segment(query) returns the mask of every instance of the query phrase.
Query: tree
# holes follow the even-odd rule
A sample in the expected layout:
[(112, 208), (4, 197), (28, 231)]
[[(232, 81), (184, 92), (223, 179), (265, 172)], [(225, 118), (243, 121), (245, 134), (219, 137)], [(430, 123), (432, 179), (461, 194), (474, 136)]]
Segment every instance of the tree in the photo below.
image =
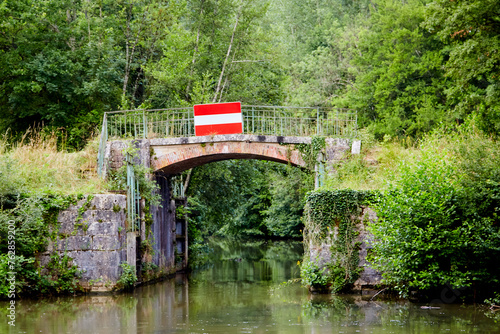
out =
[(156, 63), (151, 63), (146, 72), (150, 79), (150, 95), (147, 103), (156, 106), (167, 106), (190, 105), (194, 103), (220, 102), (233, 100), (250, 104), (269, 103), (279, 103), (283, 95), (281, 90), (282, 72), (275, 61), (269, 39), (260, 26), (265, 23), (266, 1), (261, 0), (245, 1), (225, 0), (221, 1), (207, 0), (188, 1), (180, 21), (174, 26), (176, 33), (162, 44), (163, 57)]
[(430, 4), (426, 10), (426, 19), (422, 26), (427, 28), (429, 32), (437, 35), (448, 47), (448, 58), (445, 64), (446, 75), (453, 80), (453, 84), (447, 92), (448, 97), (456, 103), (455, 112), (461, 118), (472, 112), (478, 112), (482, 117), (483, 129), (500, 134), (500, 7), (495, 0), (460, 1), (436, 0)]
[(447, 114), (448, 104), (445, 93), (449, 83), (443, 77), (442, 67), (443, 61), (442, 44), (434, 37), (426, 33), (419, 26), (424, 19), (424, 4), (419, 1), (402, 2), (390, 0), (379, 0), (372, 11), (366, 27), (359, 35), (358, 52), (352, 62), (356, 69), (356, 83), (348, 89), (346, 96), (339, 98), (339, 104), (357, 109), (359, 113), (361, 126), (370, 126), (380, 139), (385, 133), (394, 136), (420, 136), (429, 131), (441, 122), (453, 122), (452, 116)]

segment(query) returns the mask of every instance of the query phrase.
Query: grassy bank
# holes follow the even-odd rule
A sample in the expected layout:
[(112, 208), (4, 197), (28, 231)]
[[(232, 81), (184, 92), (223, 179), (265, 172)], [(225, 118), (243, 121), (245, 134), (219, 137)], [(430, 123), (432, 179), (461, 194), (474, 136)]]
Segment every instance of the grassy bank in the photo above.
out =
[(69, 152), (58, 149), (57, 137), (55, 133), (45, 133), (41, 131), (35, 131), (29, 130), (19, 142), (10, 143), (6, 134), (0, 141), (0, 194), (25, 193), (49, 193), (67, 195), (101, 193), (106, 191), (106, 182), (97, 176), (96, 172), (98, 141), (97, 137), (90, 141), (81, 152)]
[[(78, 290), (78, 271), (68, 256), (53, 254), (49, 263), (43, 269), (38, 265), (37, 254), (45, 251), (49, 239), (55, 237), (54, 231), (57, 231), (57, 216), (60, 211), (65, 209), (84, 195), (105, 192), (108, 186), (105, 181), (96, 175), (97, 140), (91, 140), (82, 151), (70, 153), (60, 148), (61, 144), (57, 142), (56, 133), (49, 133), (42, 131), (28, 131), (19, 142), (11, 143), (6, 134), (0, 141), (0, 298), (22, 295), (50, 294), (73, 293)], [(10, 272), (16, 273), (14, 286), (9, 283), (11, 276)]]

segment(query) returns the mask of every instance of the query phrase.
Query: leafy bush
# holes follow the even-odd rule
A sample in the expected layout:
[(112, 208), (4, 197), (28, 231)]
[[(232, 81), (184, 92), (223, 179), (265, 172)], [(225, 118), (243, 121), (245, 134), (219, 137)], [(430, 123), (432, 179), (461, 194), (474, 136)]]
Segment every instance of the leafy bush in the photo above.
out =
[(116, 287), (119, 289), (125, 289), (125, 290), (133, 288), (137, 280), (136, 272), (136, 268), (125, 262), (119, 264), (123, 271), (118, 281)]
[(371, 261), (375, 268), (382, 271), (385, 282), (393, 286), (405, 297), (411, 289), (429, 293), (448, 284), (455, 288), (470, 288), (471, 296), (489, 295), (500, 287), (498, 260), (500, 253), (500, 236), (498, 212), (500, 205), (500, 173), (498, 169), (500, 162), (500, 145), (475, 130), (473, 123), (462, 125), (453, 133), (438, 132), (426, 139), (422, 145), (422, 153), (419, 158), (409, 159), (400, 164), (400, 176), (389, 188), (376, 207), (379, 221), (370, 227), (375, 236), (374, 251)]
[(78, 280), (80, 277), (80, 272), (77, 266), (72, 263), (72, 259), (65, 254), (61, 256), (57, 253), (52, 254), (49, 262), (45, 267), (41, 269), (40, 286), (39, 288), (41, 293), (46, 294), (62, 294), (75, 293), (79, 288)]
[(327, 289), (331, 283), (331, 278), (328, 274), (326, 266), (320, 269), (316, 262), (310, 261), (303, 261), (300, 267), (300, 271), (301, 281), (303, 285), (307, 287), (311, 287), (318, 290), (323, 290)]
[[(0, 213), (0, 253), (4, 254), (0, 259), (0, 278), (13, 270), (7, 270), (8, 232), (9, 221), (15, 225), (15, 248), (16, 256), (14, 260), (15, 265), (17, 293), (21, 295), (43, 293), (50, 294), (73, 293), (76, 289), (76, 280), (78, 273), (75, 266), (68, 265), (70, 258), (66, 256), (60, 258), (58, 254), (54, 254), (48, 265), (44, 268), (39, 267), (36, 259), (36, 255), (44, 251), (50, 238), (57, 229), (56, 217), (59, 211), (66, 208), (75, 201), (75, 198), (48, 194), (46, 195), (19, 195), (8, 200), (9, 196), (2, 197), (4, 204), (10, 208), (5, 207)], [(6, 281), (2, 280), (0, 287), (0, 296), (6, 297), (5, 293)]]
[[(138, 182), (141, 197), (146, 200), (147, 206), (152, 205), (159, 205), (161, 200), (161, 196), (158, 191), (159, 187), (157, 183), (150, 177), (153, 171), (149, 168), (139, 163), (133, 163), (132, 166), (136, 181)], [(117, 171), (110, 171), (108, 178), (109, 182), (109, 186), (111, 190), (127, 190), (127, 165), (125, 162)], [(128, 155), (133, 162), (138, 158), (138, 148), (134, 147), (134, 142), (131, 142), (130, 146), (126, 148), (122, 152), (124, 156)]]

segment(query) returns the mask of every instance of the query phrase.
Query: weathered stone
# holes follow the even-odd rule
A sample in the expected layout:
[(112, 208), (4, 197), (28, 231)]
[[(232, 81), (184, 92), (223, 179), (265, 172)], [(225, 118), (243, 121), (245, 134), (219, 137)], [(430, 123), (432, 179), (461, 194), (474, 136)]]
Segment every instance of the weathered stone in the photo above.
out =
[(90, 209), (95, 210), (112, 210), (115, 208), (116, 211), (118, 208), (122, 210), (126, 207), (126, 195), (112, 195), (112, 196), (105, 194), (99, 194), (95, 195), (90, 204)]
[(72, 211), (69, 211), (64, 214), (63, 215), (64, 212), (59, 215), (59, 223), (60, 221), (58, 232), (59, 235), (65, 235), (67, 236), (71, 234), (75, 231), (75, 224), (76, 212)]
[(80, 220), (90, 222), (88, 221), (95, 222), (106, 222), (119, 221), (119, 215), (116, 213), (110, 210), (88, 210), (82, 214), (82, 219)]
[[(361, 217), (352, 217), (360, 221), (356, 225), (356, 229), (358, 233), (356, 240), (360, 245), (359, 252), (359, 260), (358, 267), (363, 268), (358, 278), (354, 283), (354, 290), (360, 290), (372, 287), (381, 283), (381, 273), (373, 269), (367, 259), (368, 251), (372, 248), (371, 243), (373, 239), (373, 234), (366, 230), (365, 221), (376, 222), (377, 218), (375, 212), (369, 208), (364, 208), (363, 213)], [(323, 267), (328, 263), (332, 261), (333, 256), (331, 251), (332, 241), (335, 237), (337, 227), (330, 230), (329, 235), (321, 245), (309, 245), (309, 256), (310, 260), (315, 262), (319, 267)]]
[(101, 278), (105, 281), (109, 281), (113, 283), (113, 287), (119, 278), (121, 269), (120, 266), (120, 255), (119, 251), (73, 251), (66, 254), (73, 259), (73, 263), (82, 271), (82, 279), (87, 280), (95, 280)]
[(100, 235), (113, 236), (117, 237), (119, 232), (119, 226), (120, 228), (121, 226), (123, 230), (124, 223), (119, 222), (115, 221), (109, 221), (105, 222), (94, 222), (90, 223), (90, 224), (87, 231), (87, 235), (96, 236)]
[(256, 159), (267, 160), (284, 163), (291, 163), (292, 165), (305, 167), (305, 163), (297, 150), (289, 146), (284, 146), (277, 143), (238, 141), (231, 142), (214, 142), (207, 145), (203, 144), (191, 144), (164, 146), (151, 146), (155, 152), (155, 158), (151, 163), (152, 168), (156, 170), (162, 170), (169, 174), (173, 174), (207, 163), (220, 160), (233, 159)]
[[(357, 227), (359, 234), (356, 240), (360, 243), (359, 256), (359, 267), (364, 268), (358, 279), (354, 284), (356, 289), (360, 290), (364, 287), (371, 287), (380, 284), (382, 278), (381, 273), (373, 269), (370, 264), (367, 260), (368, 253), (372, 246), (373, 236), (370, 232), (366, 230), (366, 225), (363, 223), (359, 223)], [(377, 221), (376, 213), (370, 208), (365, 208), (363, 215), (361, 219), (362, 222), (369, 221), (372, 223)]]
[[(260, 159), (292, 164), (298, 166), (305, 166), (302, 156), (293, 146), (281, 144), (311, 144), (311, 137), (275, 136), (264, 136), (235, 134), (233, 135), (223, 135), (177, 138), (158, 138), (133, 141), (134, 145), (139, 149), (139, 156), (137, 162), (156, 170), (163, 169), (169, 174), (174, 174), (189, 168), (210, 162), (228, 159)], [(109, 143), (110, 149), (106, 154), (106, 171), (110, 169), (116, 169), (123, 165), (123, 149), (129, 146), (132, 141), (114, 141)], [(326, 156), (328, 160), (341, 159), (344, 152), (350, 149), (349, 141), (345, 139), (333, 138), (326, 138)], [(151, 151), (155, 153), (151, 157)]]
[(88, 236), (72, 236), (62, 239), (58, 239), (55, 243), (55, 249), (59, 251), (71, 251), (88, 250), (92, 248), (92, 238)]
[(170, 138), (155, 138), (149, 140), (151, 146), (179, 145), (188, 144), (206, 143), (227, 142), (238, 142), (273, 143), (300, 144), (298, 143), (311, 144), (311, 137), (282, 136), (260, 135), (236, 134), (232, 134), (230, 135), (198, 136), (198, 137)]
[(359, 140), (354, 140), (352, 144), (351, 154), (360, 154), (361, 150), (361, 141)]
[(93, 236), (92, 241), (92, 250), (118, 250), (122, 247), (122, 243), (121, 242), (118, 238), (111, 236)]
[[(114, 287), (121, 271), (120, 263), (127, 260), (125, 222), (126, 216), (124, 212), (126, 205), (126, 196), (112, 194), (94, 195), (89, 203), (86, 197), (68, 209), (61, 212), (58, 217), (59, 225), (57, 241), (50, 241), (46, 252), (39, 256), (40, 266), (45, 266), (49, 262), (51, 254), (55, 252), (66, 254), (74, 259), (74, 263), (83, 271), (82, 283), (93, 291), (108, 291)], [(80, 210), (81, 206), (85, 206), (85, 210)], [(84, 212), (79, 214), (79, 210)], [(90, 282), (96, 283), (91, 285)]]
[(128, 232), (127, 235), (127, 263), (132, 266), (136, 267), (136, 243), (137, 233), (135, 232)]

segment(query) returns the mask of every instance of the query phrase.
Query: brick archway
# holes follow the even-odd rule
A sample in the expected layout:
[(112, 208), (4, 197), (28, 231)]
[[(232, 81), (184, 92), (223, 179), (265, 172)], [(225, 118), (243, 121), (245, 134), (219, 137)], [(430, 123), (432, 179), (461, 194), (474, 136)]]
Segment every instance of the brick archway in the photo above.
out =
[(208, 163), (218, 161), (232, 159), (256, 159), (273, 161), (300, 167), (305, 167), (305, 163), (302, 158), (301, 153), (295, 149), (293, 145), (281, 145), (277, 143), (255, 142), (235, 142), (221, 142), (201, 143), (166, 146), (153, 146), (154, 155), (151, 161), (151, 166), (155, 171), (160, 170), (167, 174), (176, 174), (188, 169)]

